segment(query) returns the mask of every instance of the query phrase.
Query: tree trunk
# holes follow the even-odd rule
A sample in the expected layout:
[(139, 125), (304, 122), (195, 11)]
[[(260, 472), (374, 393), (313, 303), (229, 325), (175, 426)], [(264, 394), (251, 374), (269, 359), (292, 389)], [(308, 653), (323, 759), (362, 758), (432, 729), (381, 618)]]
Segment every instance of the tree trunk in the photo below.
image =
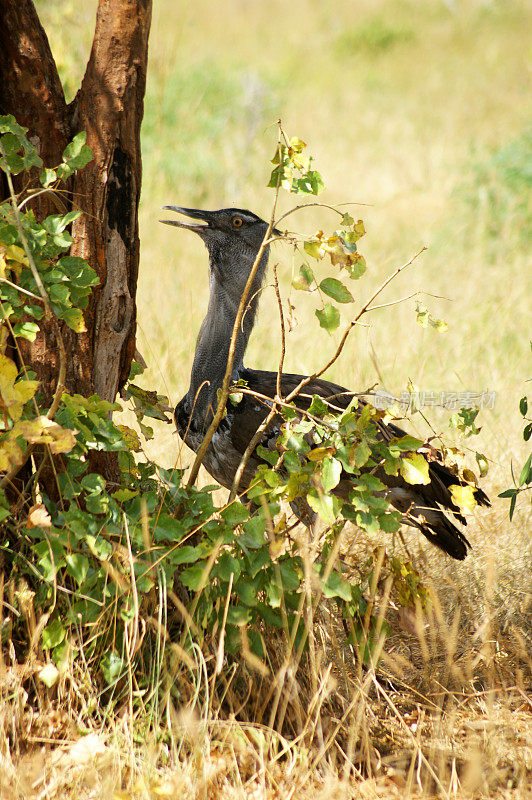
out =
[[(148, 39), (151, 17), (151, 0), (100, 0), (92, 49), (81, 88), (72, 104), (67, 105), (48, 41), (31, 0), (0, 0), (0, 114), (13, 114), (19, 123), (29, 128), (29, 134), (46, 166), (57, 166), (67, 142), (79, 131), (85, 130), (95, 159), (68, 183), (73, 205), (85, 213), (73, 225), (71, 254), (84, 257), (100, 277), (100, 284), (94, 291), (84, 314), (87, 331), (77, 335), (64, 324), (61, 328), (68, 355), (66, 386), (68, 391), (86, 396), (95, 393), (112, 402), (126, 381), (135, 349), (136, 309), (135, 300), (139, 262), (138, 213), (141, 182), (140, 130), (146, 81)], [(52, 327), (41, 323), (42, 330), (34, 342), (22, 341), (24, 360), (37, 374), (45, 404), (49, 403), (56, 387), (58, 368), (57, 347)], [(92, 466), (109, 478), (117, 478), (116, 454), (95, 454)], [(31, 203), (39, 219), (58, 211), (52, 196), (42, 195)]]

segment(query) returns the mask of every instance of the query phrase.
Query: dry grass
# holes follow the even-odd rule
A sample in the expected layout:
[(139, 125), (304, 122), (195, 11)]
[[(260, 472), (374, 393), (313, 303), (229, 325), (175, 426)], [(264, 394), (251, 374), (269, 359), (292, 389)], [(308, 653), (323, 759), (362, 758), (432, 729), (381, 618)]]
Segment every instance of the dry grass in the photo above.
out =
[[(354, 334), (330, 377), (359, 389), (376, 381), (399, 393), (409, 378), (424, 389), (491, 389), (499, 392), (495, 411), (485, 413), (477, 446), (493, 462), (486, 483), (495, 504), (471, 523), (472, 554), (458, 565), (407, 537), (432, 585), (432, 611), (423, 617), (382, 606), (391, 627), (379, 673), (361, 673), (338, 623), (325, 607), (317, 612), (313, 651), (298, 674), (286, 666), (279, 642), (271, 641), (270, 675), (261, 677), (243, 662), (233, 675), (213, 677), (210, 663), (175, 670), (194, 698), (184, 711), (167, 702), (165, 737), (143, 740), (142, 719), (97, 714), (98, 694), (81, 668), (63, 678), (57, 694), (44, 693), (35, 678), (38, 662), (0, 664), (0, 798), (164, 798), (365, 798), (422, 797), (520, 799), (532, 797), (530, 505), (525, 499), (510, 525), (505, 502), (495, 496), (510, 483), (510, 463), (525, 460), (516, 405), (530, 377), (529, 325), (532, 278), (524, 237), (531, 209), (522, 184), (512, 191), (493, 161), (493, 153), (519, 139), (530, 122), (530, 5), (518, 1), (340, 0), (332, 6), (308, 0), (218, 3), (209, 0), (181, 3), (165, 0), (155, 4), (144, 137), (144, 188), (142, 210), (142, 265), (139, 292), (140, 348), (149, 365), (148, 383), (176, 400), (185, 391), (195, 339), (208, 297), (204, 253), (198, 240), (157, 224), (160, 206), (169, 203), (214, 207), (238, 205), (268, 214), (270, 197), (264, 188), (275, 134), (267, 127), (280, 115), (288, 131), (307, 140), (327, 183), (323, 201), (371, 203), (354, 211), (364, 218), (368, 232), (363, 249), (371, 269), (356, 298), (362, 301), (388, 272), (426, 243), (429, 248), (414, 270), (389, 289), (389, 300), (422, 289), (450, 300), (426, 299), (432, 311), (450, 323), (444, 336), (417, 327), (411, 303), (387, 309)], [(74, 88), (90, 41), (92, 4), (39, 3), (54, 46)], [(335, 344), (315, 335), (312, 304), (298, 301), (299, 325), (289, 337), (286, 369), (305, 373), (323, 363)], [(273, 369), (279, 356), (275, 294), (267, 290), (247, 363)], [(178, 442), (167, 430), (159, 430), (150, 455), (173, 465)], [(270, 729), (266, 697), (278, 689), (285, 717)], [(302, 213), (298, 226), (307, 232), (330, 223), (321, 210)], [(291, 254), (275, 249), (285, 296), (290, 292)], [(430, 419), (436, 427), (446, 426), (446, 415), (436, 410)]]
[[(505, 599), (515, 603), (501, 612), (499, 579), (493, 563), (478, 577), (461, 567), (449, 571), (441, 558), (442, 575), (434, 575), (430, 610), (424, 614), (397, 609), (387, 598), (386, 581), (377, 582), (377, 600), (390, 628), (379, 669), (362, 670), (335, 614), (326, 603), (314, 610), (313, 636), (309, 652), (300, 663), (296, 653), (288, 651), (282, 637), (268, 635), (268, 672), (256, 672), (251, 662), (234, 663), (218, 675), (214, 673), (214, 655), (195, 653), (196, 664), (172, 657), (166, 661), (167, 677), (190, 702), (177, 704), (171, 692), (167, 697), (159, 725), (148, 730), (141, 711), (130, 716), (127, 693), (112, 714), (99, 707), (96, 690), (79, 659), (51, 692), (37, 679), (42, 663), (31, 653), (25, 665), (5, 663), (0, 682), (0, 796), (4, 798), (139, 798), (281, 798), (506, 797), (519, 800), (529, 797), (532, 774), (531, 697), (530, 602), (509, 592)], [(359, 547), (353, 562), (365, 555)]]

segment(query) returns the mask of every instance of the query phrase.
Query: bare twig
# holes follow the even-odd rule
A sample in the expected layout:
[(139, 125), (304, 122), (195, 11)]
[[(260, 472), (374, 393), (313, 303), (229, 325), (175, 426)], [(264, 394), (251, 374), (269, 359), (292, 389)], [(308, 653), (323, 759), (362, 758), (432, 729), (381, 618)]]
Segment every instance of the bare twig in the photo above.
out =
[(337, 205), (331, 205), (319, 202), (302, 203), (294, 207), (279, 217), (275, 224), (276, 228), (280, 223), (283, 220), (294, 213), (302, 209), (314, 207), (326, 208), (333, 211), (343, 217), (344, 216), (343, 212), (339, 210), (338, 206), (345, 206), (352, 205), (372, 207), (373, 204), (363, 203), (352, 203), (354, 202), (342, 203)]
[(378, 309), (387, 308), (401, 303), (420, 295), (424, 295), (439, 299), (448, 300), (450, 299), (443, 296), (437, 295), (420, 290), (398, 299), (387, 303), (372, 306), (370, 310), (373, 311)]
[(276, 384), (276, 389), (277, 397), (281, 398), (281, 381), (286, 349), (286, 341), (284, 317), (281, 298), (279, 289), (279, 285), (277, 271), (277, 264), (275, 264), (273, 268), (274, 274), (274, 285), (278, 306), (281, 329), (281, 351), (277, 373)]
[(43, 302), (41, 297), (11, 281), (4, 277), (0, 277), (0, 282), (4, 283), (10, 286), (20, 292), (26, 295), (39, 302)]

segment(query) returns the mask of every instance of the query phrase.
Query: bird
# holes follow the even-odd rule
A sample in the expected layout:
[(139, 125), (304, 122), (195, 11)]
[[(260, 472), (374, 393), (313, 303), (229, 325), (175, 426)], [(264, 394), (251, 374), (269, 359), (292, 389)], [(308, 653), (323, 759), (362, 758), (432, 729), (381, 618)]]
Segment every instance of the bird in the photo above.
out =
[[(212, 211), (170, 205), (162, 207), (195, 221), (165, 219), (160, 222), (195, 232), (206, 246), (209, 258), (209, 295), (208, 308), (197, 338), (188, 390), (175, 408), (174, 416), (179, 437), (194, 451), (198, 450), (214, 415), (227, 366), (231, 336), (243, 292), (268, 229), (268, 223), (251, 211), (237, 208), (225, 208)], [(255, 325), (260, 293), (265, 278), (269, 256), (269, 244), (264, 249), (249, 293), (245, 312), (238, 330), (231, 379), (233, 383), (243, 382), (248, 390), (235, 405), (229, 403), (207, 449), (202, 462), (208, 473), (221, 485), (230, 489), (246, 448), (271, 409), (277, 390), (277, 372), (246, 368), (244, 358), (250, 335)], [(430, 483), (423, 485), (411, 485), (400, 475), (388, 475), (382, 470), (376, 474), (386, 486), (385, 495), (391, 505), (402, 513), (406, 524), (418, 528), (427, 539), (454, 559), (464, 560), (471, 543), (444, 511), (449, 512), (464, 525), (466, 521), (451, 495), (450, 487), (461, 481), (445, 466), (440, 452), (429, 444), (420, 450), (428, 463)], [(340, 409), (346, 409), (356, 394), (342, 386), (320, 378), (314, 378), (305, 387), (305, 394), (297, 396), (297, 408), (308, 410), (313, 394), (331, 400)], [(261, 446), (274, 451), (284, 419), (278, 414), (265, 430), (260, 441)], [(241, 476), (240, 487), (249, 487), (259, 465), (265, 462), (255, 447)], [(383, 441), (389, 442), (406, 435), (396, 424), (377, 421), (379, 434)], [(286, 398), (305, 376), (283, 372), (280, 377), (281, 395)], [(334, 493), (347, 500), (353, 484), (353, 475), (343, 472)], [(292, 504), (293, 511), (309, 526), (310, 509)], [(476, 504), (491, 505), (487, 496), (477, 485), (473, 490)], [(367, 403), (362, 399), (357, 408), (362, 409)], [(259, 403), (257, 395), (267, 400)], [(273, 227), (276, 236), (281, 233)]]

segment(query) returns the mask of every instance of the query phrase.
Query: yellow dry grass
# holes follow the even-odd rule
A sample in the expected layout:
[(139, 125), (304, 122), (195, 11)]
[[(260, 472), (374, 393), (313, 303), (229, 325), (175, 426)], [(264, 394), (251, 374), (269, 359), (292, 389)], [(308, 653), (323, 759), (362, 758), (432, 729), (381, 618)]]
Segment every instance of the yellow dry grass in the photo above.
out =
[[(496, 408), (483, 414), (481, 434), (471, 446), (486, 453), (491, 465), (486, 487), (495, 502), (470, 524), (473, 553), (460, 565), (420, 546), (415, 554), (432, 578), (435, 609), (425, 620), (388, 615), (393, 626), (382, 668), (392, 687), (358, 676), (351, 653), (338, 645), (335, 629), (320, 619), (316, 662), (309, 667), (320, 690), (293, 681), (292, 711), (314, 735), (290, 741), (261, 723), (224, 719), (199, 707), (175, 715), (170, 743), (137, 743), (125, 716), (109, 719), (101, 729), (64, 706), (71, 690), (87, 691), (73, 680), (56, 704), (33, 717), (24, 703), (28, 677), (9, 670), (0, 695), (0, 797), (230, 798), (367, 798), (425, 796), (456, 798), (532, 797), (532, 745), (530, 689), (531, 515), (529, 499), (524, 497), (512, 524), (507, 521), (507, 502), (495, 496), (511, 483), (510, 464), (522, 465), (525, 455), (517, 404), (532, 374), (529, 343), (532, 272), (525, 239), (531, 199), (507, 188), (492, 156), (503, 148), (523, 138), (532, 120), (530, 97), (532, 7), (518, 0), (339, 0), (334, 5), (308, 0), (218, 3), (213, 0), (159, 1), (154, 8), (144, 139), (144, 186), (141, 213), (142, 262), (139, 289), (139, 347), (148, 363), (147, 384), (177, 400), (186, 390), (195, 339), (207, 300), (206, 252), (192, 235), (158, 225), (159, 208), (167, 203), (202, 207), (243, 206), (268, 215), (272, 197), (265, 187), (275, 140), (274, 121), (280, 116), (288, 133), (306, 139), (327, 184), (324, 203), (352, 202), (368, 231), (361, 247), (370, 269), (354, 291), (359, 304), (389, 272), (426, 244), (429, 250), (385, 293), (383, 303), (421, 289), (447, 299), (421, 298), (436, 316), (445, 318), (450, 327), (445, 335), (416, 326), (412, 300), (376, 313), (368, 326), (356, 329), (329, 377), (359, 390), (376, 382), (399, 393), (410, 379), (423, 390), (496, 390)], [(90, 39), (94, 5), (43, 1), (38, 6), (71, 91), (79, 79)], [(304, 373), (322, 365), (337, 342), (319, 334), (311, 301), (293, 294), (300, 323), (289, 336), (286, 369)], [(251, 366), (274, 369), (280, 349), (274, 291), (266, 290), (247, 360)], [(168, 465), (175, 463), (178, 439), (166, 429), (158, 430), (149, 454)], [(309, 208), (290, 224), (306, 232), (334, 224), (328, 212)], [(282, 294), (290, 295), (290, 275), (300, 262), (279, 245), (271, 256), (279, 262)], [(446, 427), (447, 412), (434, 410), (429, 417), (436, 428)], [(334, 743), (317, 763), (316, 749), (336, 730)], [(83, 750), (76, 725), (92, 732)], [(282, 212), (293, 203), (288, 195), (281, 200)]]

